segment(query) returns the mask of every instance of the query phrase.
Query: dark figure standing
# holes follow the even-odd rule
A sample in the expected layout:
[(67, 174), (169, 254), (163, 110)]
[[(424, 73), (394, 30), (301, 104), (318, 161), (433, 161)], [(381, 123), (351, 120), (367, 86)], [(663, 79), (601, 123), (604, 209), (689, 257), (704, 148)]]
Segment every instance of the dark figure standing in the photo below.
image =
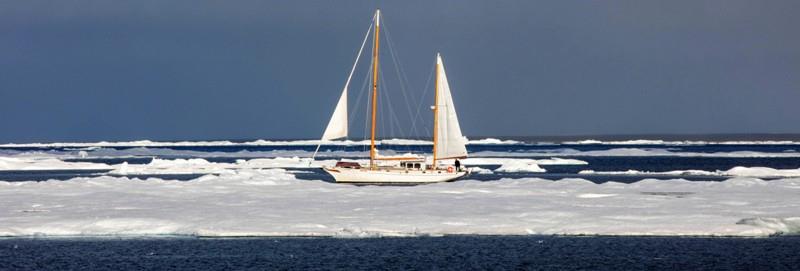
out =
[(454, 164), (457, 171), (458, 172), (462, 171), (461, 170), (461, 166), (460, 168), (461, 164), (460, 161), (457, 159), (456, 158)]

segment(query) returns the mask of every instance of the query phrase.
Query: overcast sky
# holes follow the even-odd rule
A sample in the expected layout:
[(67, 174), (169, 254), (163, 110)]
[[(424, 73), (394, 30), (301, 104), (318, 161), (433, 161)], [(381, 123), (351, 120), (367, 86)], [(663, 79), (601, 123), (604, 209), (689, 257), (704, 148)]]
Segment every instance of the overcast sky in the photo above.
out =
[[(422, 135), (430, 122), (431, 91), (424, 88), (438, 50), (443, 54), (463, 132), (468, 136), (685, 133), (800, 133), (800, 1), (426, 1), (199, 1), (0, 1), (0, 142), (128, 140), (137, 139), (170, 140), (278, 138), (317, 138), (322, 134), (375, 8), (380, 7), (394, 47), (407, 79), (405, 103), (387, 47), (383, 48), (382, 66), (388, 96), (401, 129), (379, 128), (383, 136), (409, 134), (410, 120), (421, 101)], [(366, 75), (361, 71), (354, 77), (350, 106), (364, 110), (365, 102), (355, 103)], [(364, 124), (362, 112), (352, 122), (352, 138), (362, 138)]]

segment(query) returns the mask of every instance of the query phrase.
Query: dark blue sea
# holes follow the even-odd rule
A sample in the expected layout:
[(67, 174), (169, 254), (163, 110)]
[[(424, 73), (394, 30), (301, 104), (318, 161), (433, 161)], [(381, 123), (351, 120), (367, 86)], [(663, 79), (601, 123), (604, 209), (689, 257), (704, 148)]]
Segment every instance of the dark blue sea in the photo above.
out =
[(22, 238), (0, 239), (0, 269), (5, 270), (796, 270), (800, 269), (800, 237), (745, 238), (606, 237), (504, 236), (449, 236), (443, 237), (342, 239), (330, 238), (248, 238), (226, 239), (175, 238), (137, 239), (34, 239)]

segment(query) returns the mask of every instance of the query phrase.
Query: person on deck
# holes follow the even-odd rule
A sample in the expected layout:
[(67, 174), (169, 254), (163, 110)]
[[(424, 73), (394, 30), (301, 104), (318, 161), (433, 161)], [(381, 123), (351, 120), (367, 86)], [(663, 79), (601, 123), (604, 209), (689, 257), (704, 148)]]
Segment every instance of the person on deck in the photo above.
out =
[(457, 159), (456, 158), (454, 164), (457, 172), (460, 172), (461, 170), (460, 165), (461, 167), (460, 161)]

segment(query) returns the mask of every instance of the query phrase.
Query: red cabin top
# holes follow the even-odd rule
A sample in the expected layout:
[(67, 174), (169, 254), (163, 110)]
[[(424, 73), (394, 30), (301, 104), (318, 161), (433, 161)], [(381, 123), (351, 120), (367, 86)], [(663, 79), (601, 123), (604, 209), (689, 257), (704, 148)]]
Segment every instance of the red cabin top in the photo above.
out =
[(361, 168), (360, 164), (359, 164), (355, 162), (337, 162), (335, 166), (337, 167), (348, 168), (359, 169)]

